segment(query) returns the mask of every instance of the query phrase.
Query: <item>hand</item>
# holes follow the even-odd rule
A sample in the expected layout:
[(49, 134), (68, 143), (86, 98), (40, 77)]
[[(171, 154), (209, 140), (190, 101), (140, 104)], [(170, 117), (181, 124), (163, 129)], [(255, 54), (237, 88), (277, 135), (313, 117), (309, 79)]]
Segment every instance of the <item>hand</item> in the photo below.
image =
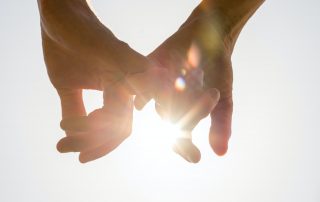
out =
[(124, 87), (118, 84), (111, 89), (104, 92), (104, 107), (103, 107), (92, 112), (87, 116), (66, 119), (61, 122), (61, 127), (67, 131), (67, 136), (59, 141), (57, 148), (61, 153), (72, 152), (80, 152), (79, 159), (83, 163), (94, 160), (103, 156), (114, 150), (119, 145), (131, 134), (132, 127), (133, 105), (132, 97)]
[(149, 57), (158, 63), (158, 65), (178, 73), (182, 71), (187, 67), (193, 66), (204, 70), (204, 85), (206, 89), (217, 88), (220, 92), (220, 101), (211, 113), (211, 123), (209, 139), (211, 145), (216, 154), (223, 155), (227, 152), (229, 139), (231, 134), (231, 126), (233, 106), (232, 95), (232, 85), (233, 79), (231, 57), (235, 43), (242, 29), (246, 23), (255, 12), (263, 3), (265, 0), (227, 0), (223, 1), (207, 0), (203, 0), (177, 32), (173, 35), (153, 52)]
[[(160, 97), (155, 94), (164, 86), (162, 76), (165, 74), (163, 70), (154, 68), (148, 59), (133, 50), (126, 44), (115, 37), (97, 18), (91, 10), (85, 0), (71, 0), (67, 1), (61, 0), (54, 1), (44, 0), (38, 0), (41, 19), (41, 26), (44, 56), (49, 76), (52, 83), (57, 90), (61, 100), (62, 110), (62, 119), (61, 126), (66, 132), (67, 136), (58, 143), (58, 150), (62, 152), (80, 151), (80, 162), (86, 162), (102, 156), (115, 148), (131, 133), (132, 115), (133, 106), (131, 94), (136, 94), (141, 91), (146, 92), (152, 91), (152, 97)], [(92, 89), (104, 91), (104, 106), (87, 115), (83, 102), (82, 95), (82, 89)], [(92, 138), (86, 142), (83, 140)]]
[[(204, 72), (204, 87), (207, 89), (217, 88), (220, 92), (220, 99), (218, 104), (211, 112), (210, 144), (217, 155), (222, 155), (226, 153), (228, 146), (228, 142), (231, 132), (231, 123), (233, 106), (232, 97), (232, 72), (231, 57), (233, 46), (233, 41), (229, 40), (228, 36), (225, 36), (223, 31), (215, 16), (205, 14), (198, 7), (184, 25), (180, 29), (149, 55), (149, 58), (156, 62), (158, 66), (168, 69), (176, 74), (175, 78), (181, 77), (181, 72), (189, 71), (190, 68), (201, 68)], [(183, 100), (178, 100), (178, 104), (183, 105)]]

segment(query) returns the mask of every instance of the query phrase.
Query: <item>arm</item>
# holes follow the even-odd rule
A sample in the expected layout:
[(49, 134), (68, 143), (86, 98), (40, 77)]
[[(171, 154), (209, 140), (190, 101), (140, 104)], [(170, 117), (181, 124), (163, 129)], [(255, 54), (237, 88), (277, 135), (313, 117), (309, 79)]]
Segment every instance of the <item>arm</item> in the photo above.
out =
[(224, 34), (230, 39), (232, 43), (232, 47), (233, 47), (242, 29), (246, 23), (255, 12), (266, 0), (204, 0), (200, 6), (207, 12), (217, 12), (219, 16), (217, 18), (221, 20), (220, 24), (223, 28)]

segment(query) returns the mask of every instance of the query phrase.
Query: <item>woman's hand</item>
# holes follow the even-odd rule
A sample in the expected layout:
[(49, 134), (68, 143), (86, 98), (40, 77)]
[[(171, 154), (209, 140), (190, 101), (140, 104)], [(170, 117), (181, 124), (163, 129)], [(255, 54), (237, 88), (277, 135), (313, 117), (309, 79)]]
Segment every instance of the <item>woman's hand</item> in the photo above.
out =
[[(110, 30), (101, 23), (92, 11), (86, 0), (58, 0), (54, 1), (48, 0), (38, 0), (40, 15), (44, 57), (50, 79), (60, 96), (62, 109), (62, 119), (61, 126), (66, 132), (67, 137), (61, 140), (58, 145), (58, 150), (64, 152), (79, 151), (81, 163), (93, 160), (111, 151), (121, 143), (131, 133), (132, 115), (133, 106), (132, 101), (132, 95), (150, 91), (153, 97), (160, 97), (156, 94), (165, 84), (165, 71), (154, 67), (149, 60), (132, 49), (125, 43), (116, 38)], [(104, 105), (87, 116), (82, 97), (82, 89), (91, 89), (104, 91)]]

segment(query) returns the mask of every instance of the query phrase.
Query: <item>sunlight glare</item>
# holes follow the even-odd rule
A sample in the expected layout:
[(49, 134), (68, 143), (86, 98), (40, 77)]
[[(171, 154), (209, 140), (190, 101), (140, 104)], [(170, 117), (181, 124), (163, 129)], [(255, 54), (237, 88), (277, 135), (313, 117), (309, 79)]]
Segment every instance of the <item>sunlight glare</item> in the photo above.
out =
[(182, 136), (182, 132), (177, 124), (173, 124), (168, 121), (162, 120), (156, 113), (154, 109), (154, 102), (147, 105), (142, 112), (136, 112), (134, 120), (134, 132), (133, 136), (139, 141), (140, 148), (144, 151), (147, 151), (148, 155), (151, 155), (155, 157), (164, 158), (168, 158), (168, 155), (171, 156), (173, 155), (173, 146), (177, 139)]

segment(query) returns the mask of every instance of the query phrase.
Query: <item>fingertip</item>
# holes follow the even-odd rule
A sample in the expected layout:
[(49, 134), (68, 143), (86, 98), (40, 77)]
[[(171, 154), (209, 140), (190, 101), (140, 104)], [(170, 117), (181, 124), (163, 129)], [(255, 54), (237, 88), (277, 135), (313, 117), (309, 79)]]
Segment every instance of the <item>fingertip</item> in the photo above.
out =
[(102, 154), (99, 147), (94, 150), (85, 152), (80, 152), (79, 157), (79, 159), (78, 157), (80, 163), (85, 164), (98, 159), (101, 158), (106, 155), (110, 152), (111, 152), (111, 151), (103, 153)]
[(60, 122), (60, 126), (62, 130), (67, 131), (79, 131), (77, 132), (87, 131), (89, 128), (89, 126), (87, 122), (87, 116), (78, 116), (80, 117), (76, 117), (64, 119)]
[(56, 145), (56, 147), (57, 151), (61, 153), (64, 153), (71, 152), (67, 150), (64, 146), (65, 138), (61, 138), (63, 139), (60, 139)]
[(225, 155), (228, 149), (228, 142), (230, 138), (232, 130), (232, 118), (233, 106), (232, 97), (231, 97), (220, 100), (218, 104), (214, 109), (211, 114), (211, 125), (212, 123), (210, 130), (210, 143), (213, 150), (218, 156), (222, 156)]
[(142, 111), (144, 107), (145, 106), (138, 105), (140, 104), (135, 104), (135, 109), (139, 111)]
[(97, 148), (94, 150), (82, 152), (80, 152), (78, 159), (80, 163), (85, 164), (89, 162), (93, 161), (103, 156), (99, 156), (95, 155), (97, 154)]
[(82, 148), (83, 147), (87, 145), (84, 143), (91, 143), (88, 141), (89, 142), (84, 142), (81, 137), (79, 138), (75, 136), (67, 136), (69, 137), (65, 137), (60, 140), (59, 141), (56, 146), (57, 150), (61, 153), (75, 152), (79, 152)]
[(213, 144), (213, 145), (212, 147), (214, 152), (219, 156), (223, 156), (227, 153), (228, 149), (228, 145), (227, 143), (225, 144)]
[(140, 96), (136, 96), (134, 100), (134, 105), (137, 110), (141, 111), (150, 100), (149, 95), (148, 97)]
[(229, 139), (224, 137), (222, 137), (217, 134), (210, 134), (210, 144), (213, 150), (218, 156), (222, 156), (226, 154), (228, 150), (228, 143)]
[(66, 131), (68, 127), (68, 124), (66, 123), (67, 121), (68, 120), (64, 119), (60, 121), (60, 127), (61, 129)]
[(185, 138), (178, 138), (176, 142), (173, 147), (174, 152), (178, 154), (187, 161), (191, 163), (198, 163), (201, 159), (201, 153), (199, 149), (192, 143), (191, 139)]
[(85, 164), (93, 160), (90, 160), (84, 157), (80, 154), (78, 159), (81, 164)]
[(56, 145), (56, 150), (61, 153), (62, 153), (62, 151), (60, 143), (61, 139)]

